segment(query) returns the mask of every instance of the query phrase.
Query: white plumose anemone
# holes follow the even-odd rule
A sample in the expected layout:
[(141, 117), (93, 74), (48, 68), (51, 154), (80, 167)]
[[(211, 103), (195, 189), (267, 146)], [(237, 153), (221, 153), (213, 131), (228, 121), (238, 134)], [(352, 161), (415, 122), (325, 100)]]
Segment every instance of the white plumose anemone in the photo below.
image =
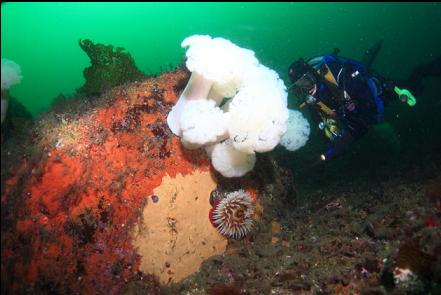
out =
[(225, 136), (226, 132), (226, 115), (220, 108), (215, 105), (215, 101), (210, 99), (206, 100), (192, 100), (187, 103), (187, 107), (182, 112), (180, 120), (180, 126), (182, 134), (182, 141), (184, 145), (188, 143), (194, 146), (199, 146), (217, 142)]
[(229, 139), (223, 142), (215, 144), (212, 148), (209, 148), (210, 151), (208, 152), (211, 157), (212, 164), (215, 169), (225, 177), (240, 177), (244, 175), (248, 172), (252, 170), (255, 164), (256, 160), (256, 154), (248, 154), (240, 151), (234, 148), (231, 139)]
[(180, 119), (183, 111), (189, 101), (197, 99), (213, 99), (218, 106), (224, 97), (231, 97), (235, 95), (247, 74), (258, 62), (254, 55), (253, 51), (239, 47), (228, 40), (221, 38), (212, 38), (207, 35), (194, 35), (184, 39), (180, 46), (187, 48), (186, 55), (187, 58), (186, 65), (188, 69), (192, 74), (183, 92), (167, 118), (168, 125), (175, 135), (181, 136), (181, 130)]
[(309, 137), (310, 133), (310, 126), (308, 122), (301, 112), (294, 110), (289, 110), (288, 126), (287, 130), (281, 139), (280, 144), (290, 151), (294, 151), (301, 148), (305, 145)]
[(204, 76), (194, 72), (191, 76), (183, 92), (177, 102), (173, 107), (171, 111), (167, 117), (167, 123), (171, 131), (177, 136), (181, 136), (181, 131), (180, 120), (183, 112), (186, 106), (190, 101), (200, 99), (206, 99), (213, 83), (212, 81), (206, 79)]
[(238, 93), (232, 100), (228, 107), (229, 111), (228, 133), (233, 142), (234, 148), (245, 153), (250, 154), (257, 152), (267, 152), (272, 150), (279, 142), (283, 134), (286, 132), (288, 119), (287, 96), (286, 88), (283, 82), (274, 71), (260, 64), (246, 80), (243, 86)]
[(19, 65), (13, 61), (2, 57), (1, 62), (1, 123), (3, 122), (6, 116), (8, 108), (8, 89), (12, 86), (21, 82), (22, 77), (21, 73), (21, 69)]
[[(186, 55), (186, 66), (192, 74), (183, 92), (167, 118), (168, 125), (174, 134), (181, 138), (181, 142), (185, 148), (192, 149), (204, 147), (211, 158), (213, 167), (225, 177), (240, 177), (252, 170), (256, 161), (256, 153), (269, 152), (279, 144), (282, 137), (286, 132), (289, 114), (287, 104), (287, 89), (283, 81), (276, 72), (259, 63), (252, 50), (242, 48), (223, 38), (213, 38), (207, 35), (193, 35), (183, 40), (181, 46), (187, 48)], [(231, 98), (225, 104), (221, 105), (224, 98)]]
[(19, 65), (13, 61), (2, 57), (1, 62), (1, 90), (5, 90), (9, 89), (12, 85), (20, 83), (22, 78), (21, 71), (21, 69)]

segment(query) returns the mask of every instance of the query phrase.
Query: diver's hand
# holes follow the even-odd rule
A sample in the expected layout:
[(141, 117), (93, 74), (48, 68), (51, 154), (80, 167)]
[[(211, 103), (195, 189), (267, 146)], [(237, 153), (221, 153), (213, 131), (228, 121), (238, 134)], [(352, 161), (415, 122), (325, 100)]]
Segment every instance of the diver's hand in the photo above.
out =
[(350, 145), (354, 142), (356, 138), (355, 137), (352, 133), (347, 130), (343, 130), (340, 135), (335, 138), (332, 142), (332, 145), (327, 148), (320, 156), (321, 161), (328, 161), (332, 159), (336, 158), (344, 154), (349, 149)]

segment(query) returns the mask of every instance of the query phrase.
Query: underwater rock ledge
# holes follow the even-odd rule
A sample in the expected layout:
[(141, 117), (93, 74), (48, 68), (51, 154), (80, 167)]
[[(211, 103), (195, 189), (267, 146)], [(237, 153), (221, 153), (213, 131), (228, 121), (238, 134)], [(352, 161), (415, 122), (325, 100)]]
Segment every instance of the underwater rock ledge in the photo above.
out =
[[(256, 220), (261, 217), (265, 204), (259, 200), (260, 196), (292, 191), (291, 179), (277, 177), (273, 173), (283, 173), (269, 156), (260, 156), (255, 171), (242, 178), (227, 180), (214, 171), (203, 150), (185, 150), (166, 125), (166, 117), (189, 77), (189, 73), (177, 70), (157, 77), (112, 88), (94, 101), (84, 100), (72, 100), (41, 116), (25, 134), (2, 146), (1, 195), (1, 236), (2, 248), (1, 277), (2, 293), (70, 294), (75, 293), (112, 294), (129, 293), (134, 289), (151, 294), (160, 294), (161, 284), (178, 281), (191, 273), (174, 274), (175, 261), (155, 261), (150, 263), (164, 263), (154, 268), (143, 268), (149, 256), (159, 249), (147, 249), (144, 242), (134, 243), (137, 234), (148, 240), (162, 235), (176, 237), (176, 243), (189, 237), (179, 237), (179, 227), (194, 227), (194, 232), (211, 231), (199, 242), (180, 249), (184, 254), (190, 250), (203, 259), (223, 253), (227, 242), (211, 225), (205, 207), (209, 207), (210, 191), (214, 188), (221, 192), (243, 189), (251, 194), (260, 214), (256, 214)], [(157, 195), (164, 178), (185, 180), (187, 176), (196, 177), (192, 198), (205, 198), (206, 202), (187, 202), (185, 210), (173, 217), (171, 208), (178, 206), (163, 195)], [(145, 213), (158, 216), (151, 221), (166, 220), (169, 228), (146, 223)], [(143, 210), (167, 200), (168, 204), (161, 210)], [(212, 253), (206, 249), (212, 242), (221, 250)], [(209, 180), (210, 186), (204, 188), (198, 174)], [(175, 251), (173, 247), (157, 244), (156, 248)], [(195, 212), (200, 212), (197, 217), (205, 223), (189, 218)], [(193, 273), (202, 261), (194, 261)], [(170, 189), (179, 190), (180, 182)], [(173, 227), (172, 218), (179, 226)]]

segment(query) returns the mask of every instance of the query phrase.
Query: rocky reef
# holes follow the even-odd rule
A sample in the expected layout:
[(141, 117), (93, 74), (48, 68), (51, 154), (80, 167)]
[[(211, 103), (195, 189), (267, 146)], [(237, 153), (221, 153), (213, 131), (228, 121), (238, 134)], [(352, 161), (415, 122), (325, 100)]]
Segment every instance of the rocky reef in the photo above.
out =
[(9, 105), (5, 120), (1, 126), (1, 143), (3, 143), (13, 136), (14, 134), (18, 134), (22, 133), (27, 127), (31, 125), (33, 119), (32, 115), (23, 104), (14, 97), (9, 96)]
[(281, 186), (281, 178), (274, 176), (274, 162), (263, 156), (259, 161), (262, 170), (237, 179), (225, 179), (213, 170), (203, 150), (186, 150), (168, 128), (164, 120), (189, 77), (189, 73), (177, 70), (158, 77), (115, 87), (94, 100), (76, 99), (65, 100), (37, 119), (28, 131), (2, 146), (1, 188), (2, 294), (54, 294), (90, 293), (97, 294), (130, 294), (133, 290), (159, 295), (162, 285), (177, 283), (198, 269), (203, 261), (214, 255), (223, 255), (228, 241), (211, 225), (209, 217), (211, 191), (227, 192), (243, 189), (249, 192), (259, 212), (263, 210), (259, 197), (270, 183), (282, 190), (290, 186), (291, 179)]

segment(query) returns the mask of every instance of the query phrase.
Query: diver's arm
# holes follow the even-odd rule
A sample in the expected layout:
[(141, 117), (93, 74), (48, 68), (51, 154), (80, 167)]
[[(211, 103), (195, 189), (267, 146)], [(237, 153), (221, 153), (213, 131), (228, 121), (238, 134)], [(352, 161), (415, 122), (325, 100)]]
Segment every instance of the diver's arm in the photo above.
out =
[(409, 90), (404, 88), (405, 87), (407, 82), (405, 81), (397, 80), (399, 81), (388, 80), (384, 82), (383, 82), (381, 86), (384, 94), (386, 94), (381, 97), (388, 101), (396, 99), (395, 97), (398, 97), (401, 101), (406, 103), (410, 106), (414, 106), (416, 103), (416, 99), (414, 95)]
[(426, 64), (422, 64), (413, 69), (407, 81), (406, 81), (410, 89), (417, 94), (421, 94), (423, 90), (423, 86), (422, 82), (424, 78), (431, 76), (441, 76), (441, 54), (432, 61)]
[(334, 139), (331, 146), (327, 148), (325, 152), (320, 155), (321, 159), (324, 161), (331, 160), (329, 159), (335, 158), (345, 153), (350, 145), (351, 145), (351, 143), (355, 141), (355, 137), (352, 133), (347, 130), (344, 130), (341, 135), (340, 135)]

